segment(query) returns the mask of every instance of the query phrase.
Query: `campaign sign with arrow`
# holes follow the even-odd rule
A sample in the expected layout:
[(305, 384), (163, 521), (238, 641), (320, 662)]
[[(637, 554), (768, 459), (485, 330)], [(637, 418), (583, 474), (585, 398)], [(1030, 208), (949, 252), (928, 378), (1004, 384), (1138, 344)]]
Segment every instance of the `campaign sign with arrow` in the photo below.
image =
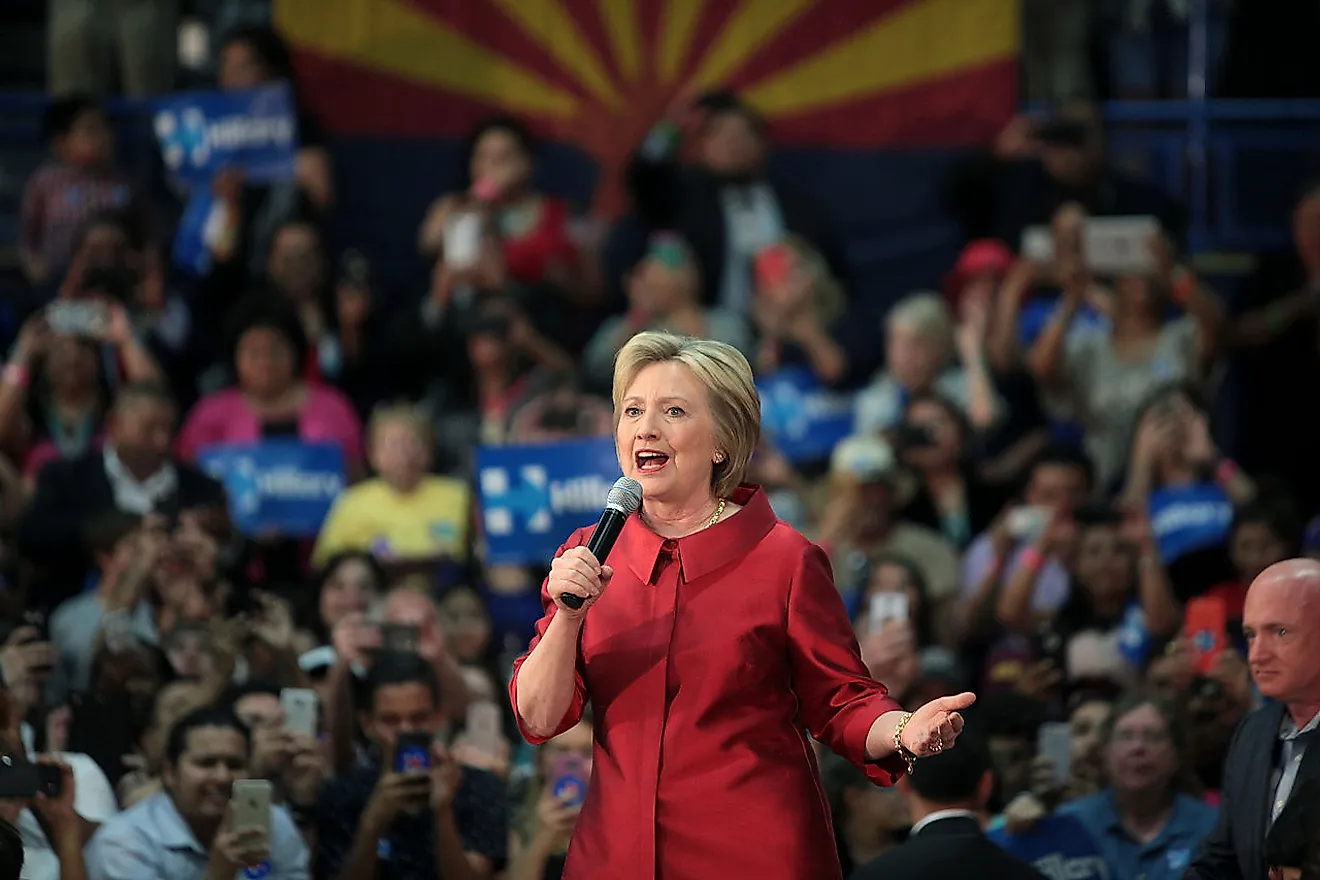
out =
[(488, 563), (532, 565), (547, 563), (573, 530), (596, 522), (611, 486), (621, 474), (611, 437), (599, 437), (555, 443), (480, 447), (477, 452), (477, 484)]

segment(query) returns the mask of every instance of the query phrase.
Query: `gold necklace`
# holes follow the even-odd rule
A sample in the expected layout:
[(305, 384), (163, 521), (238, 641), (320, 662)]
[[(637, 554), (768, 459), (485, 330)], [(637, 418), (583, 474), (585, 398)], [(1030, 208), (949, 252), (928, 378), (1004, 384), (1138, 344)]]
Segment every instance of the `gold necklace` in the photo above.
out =
[(704, 528), (709, 528), (717, 523), (724, 512), (726, 507), (726, 500), (721, 497), (715, 512), (707, 524)]

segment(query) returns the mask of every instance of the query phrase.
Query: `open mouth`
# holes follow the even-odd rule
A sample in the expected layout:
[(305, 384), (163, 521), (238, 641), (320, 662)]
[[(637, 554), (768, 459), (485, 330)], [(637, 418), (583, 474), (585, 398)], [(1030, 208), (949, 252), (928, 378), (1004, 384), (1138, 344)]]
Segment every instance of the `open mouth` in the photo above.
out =
[(668, 455), (653, 451), (642, 451), (635, 454), (635, 464), (638, 472), (644, 474), (651, 474), (663, 469), (670, 459)]

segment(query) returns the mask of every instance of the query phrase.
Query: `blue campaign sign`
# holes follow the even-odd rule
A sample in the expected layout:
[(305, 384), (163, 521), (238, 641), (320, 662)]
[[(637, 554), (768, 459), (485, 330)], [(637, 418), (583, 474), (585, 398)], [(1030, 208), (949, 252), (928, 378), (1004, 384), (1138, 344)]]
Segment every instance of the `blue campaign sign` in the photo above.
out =
[(1151, 493), (1148, 499), (1148, 512), (1162, 561), (1169, 563), (1195, 551), (1222, 543), (1227, 539), (1233, 518), (1233, 504), (1221, 487), (1212, 483), (1203, 483), (1190, 486), (1179, 486), (1160, 489)]
[(234, 167), (243, 170), (245, 182), (266, 183), (292, 178), (298, 142), (297, 119), (291, 92), (286, 82), (247, 91), (203, 91), (171, 94), (156, 100), (153, 120), (155, 133), (167, 168), (180, 180), (187, 184), (209, 186), (216, 172), (223, 168)]
[(332, 503), (346, 485), (344, 457), (339, 445), (331, 443), (305, 443), (291, 438), (240, 445), (223, 445), (206, 448), (199, 456), (199, 465), (226, 487), (232, 519), (244, 534), (255, 535), (273, 531), (292, 537), (311, 536), (318, 532)]
[(851, 433), (854, 419), (852, 395), (824, 388), (806, 366), (791, 366), (759, 379), (757, 384), (762, 406), (762, 428), (779, 451), (791, 462), (813, 461), (827, 458), (835, 445)]
[(208, 187), (198, 187), (192, 194), (178, 223), (171, 257), (172, 263), (195, 277), (202, 277), (210, 269), (211, 257), (208, 231), (218, 206)]
[(621, 474), (612, 438), (601, 437), (555, 443), (480, 447), (477, 452), (477, 480), (488, 563), (497, 564), (543, 564), (552, 559), (557, 548), (577, 528), (595, 523), (611, 487)]
[(1030, 828), (1019, 833), (1009, 833), (1001, 822), (992, 823), (986, 835), (1002, 849), (1029, 863), (1050, 880), (1110, 880), (1110, 872), (1097, 847), (1086, 828), (1073, 816), (1056, 812), (1040, 819)]

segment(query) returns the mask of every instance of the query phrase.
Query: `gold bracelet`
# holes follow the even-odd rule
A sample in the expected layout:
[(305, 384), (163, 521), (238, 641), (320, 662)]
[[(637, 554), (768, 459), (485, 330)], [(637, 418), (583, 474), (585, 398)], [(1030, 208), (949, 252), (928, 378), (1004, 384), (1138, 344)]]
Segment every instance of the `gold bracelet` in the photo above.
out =
[(904, 746), (901, 741), (901, 737), (907, 724), (913, 716), (913, 712), (905, 712), (897, 724), (893, 734), (893, 742), (895, 749), (905, 761), (909, 775), (914, 771), (916, 755)]

